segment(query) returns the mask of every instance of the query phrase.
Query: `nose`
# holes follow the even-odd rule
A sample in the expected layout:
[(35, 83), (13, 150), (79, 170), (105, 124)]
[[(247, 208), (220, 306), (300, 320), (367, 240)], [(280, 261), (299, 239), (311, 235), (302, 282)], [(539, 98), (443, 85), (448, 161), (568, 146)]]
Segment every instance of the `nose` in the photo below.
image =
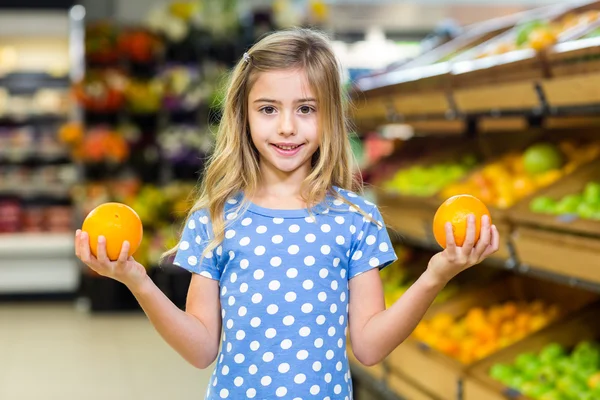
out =
[(279, 120), (279, 134), (283, 136), (292, 136), (296, 134), (296, 130), (293, 112), (281, 112)]

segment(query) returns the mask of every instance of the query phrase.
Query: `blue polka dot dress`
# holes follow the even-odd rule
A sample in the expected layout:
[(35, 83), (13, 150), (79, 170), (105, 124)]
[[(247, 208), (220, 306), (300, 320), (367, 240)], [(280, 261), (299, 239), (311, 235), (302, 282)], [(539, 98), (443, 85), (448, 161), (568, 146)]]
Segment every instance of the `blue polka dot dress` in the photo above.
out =
[[(346, 350), (346, 341), (348, 318), (348, 280), (373, 268), (383, 268), (397, 259), (377, 207), (354, 193), (336, 188), (340, 194), (356, 206), (351, 206), (330, 196), (310, 213), (307, 209), (289, 210), (276, 210), (264, 208), (251, 203), (241, 210), (242, 195), (228, 200), (225, 211), (227, 225), (224, 242), (213, 252), (202, 257), (203, 250), (213, 234), (207, 213), (202, 210), (193, 214), (187, 222), (174, 263), (196, 274), (219, 281), (223, 323), (222, 346), (206, 395), (206, 399), (352, 399), (352, 386)], [(358, 208), (372, 217), (373, 221), (363, 217)]]

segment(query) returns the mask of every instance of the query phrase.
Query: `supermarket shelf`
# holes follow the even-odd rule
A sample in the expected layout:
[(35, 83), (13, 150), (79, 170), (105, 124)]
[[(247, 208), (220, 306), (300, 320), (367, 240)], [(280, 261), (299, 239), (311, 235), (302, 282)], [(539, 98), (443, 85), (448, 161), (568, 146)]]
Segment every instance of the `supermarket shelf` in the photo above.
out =
[(21, 187), (9, 186), (0, 186), (0, 196), (5, 196), (29, 199), (42, 199), (66, 201), (71, 199), (70, 188), (65, 186), (58, 186), (41, 188), (31, 185), (25, 185)]
[(74, 255), (74, 240), (71, 234), (36, 233), (24, 234), (0, 234), (0, 295), (23, 294), (75, 293), (78, 289), (80, 278), (79, 272), (80, 268)]
[(68, 118), (68, 115), (60, 114), (34, 114), (32, 115), (0, 115), (0, 125), (6, 125), (10, 126), (17, 125), (46, 125), (64, 122)]
[[(513, 255), (508, 259), (490, 258), (481, 263), (484, 266), (511, 271), (523, 275), (548, 280), (568, 286), (579, 288), (593, 292), (600, 293), (600, 283), (585, 280), (570, 276), (567, 274), (560, 274), (544, 270), (537, 266), (531, 266), (526, 264), (520, 263), (514, 255), (514, 250)], [(434, 243), (429, 241), (407, 236), (403, 234), (400, 240), (404, 244), (430, 251), (439, 251), (439, 247)]]
[(47, 165), (70, 164), (72, 161), (68, 153), (64, 152), (46, 156), (40, 155), (35, 152), (21, 152), (21, 154), (15, 151), (10, 154), (3, 154), (6, 152), (0, 152), (0, 165), (19, 165), (42, 166)]
[(7, 89), (9, 92), (17, 94), (32, 94), (41, 89), (68, 89), (70, 85), (70, 81), (69, 77), (56, 77), (43, 73), (19, 72), (21, 73), (14, 73), (1, 77), (0, 78), (0, 87)]
[(8, 234), (0, 234), (0, 258), (5, 258), (9, 257), (29, 259), (34, 258), (71, 257), (74, 253), (74, 235), (70, 233), (30, 233)]

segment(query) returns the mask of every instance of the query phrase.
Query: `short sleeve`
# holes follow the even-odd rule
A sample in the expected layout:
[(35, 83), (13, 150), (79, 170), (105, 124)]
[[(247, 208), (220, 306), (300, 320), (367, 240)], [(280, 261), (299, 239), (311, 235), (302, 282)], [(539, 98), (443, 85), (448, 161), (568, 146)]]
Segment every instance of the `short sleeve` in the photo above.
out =
[(216, 280), (220, 280), (220, 271), (218, 267), (218, 255), (211, 251), (203, 255), (203, 253), (210, 241), (212, 234), (212, 229), (208, 215), (204, 210), (200, 210), (191, 214), (185, 224), (174, 261), (174, 264), (194, 273)]
[(360, 214), (362, 224), (356, 224), (362, 228), (357, 231), (350, 252), (348, 265), (349, 275), (349, 279), (374, 268), (382, 269), (397, 260), (396, 255), (382, 217), (377, 207), (373, 206), (371, 210), (367, 211), (372, 220), (364, 217)]

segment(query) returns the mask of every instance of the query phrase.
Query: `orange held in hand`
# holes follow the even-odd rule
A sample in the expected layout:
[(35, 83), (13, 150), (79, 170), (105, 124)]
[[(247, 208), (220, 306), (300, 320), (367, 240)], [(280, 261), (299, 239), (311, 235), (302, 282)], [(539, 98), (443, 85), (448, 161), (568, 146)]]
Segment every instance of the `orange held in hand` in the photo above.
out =
[(135, 253), (141, 242), (143, 234), (143, 228), (142, 223), (138, 215), (133, 209), (126, 205), (119, 203), (112, 202), (100, 205), (90, 212), (84, 221), (82, 231), (87, 232), (89, 236), (91, 253), (97, 257), (98, 236), (104, 236), (106, 240), (106, 246), (108, 258), (113, 261), (117, 260), (124, 240), (130, 243), (129, 256)]
[(490, 219), (491, 225), (491, 217), (489, 211), (483, 202), (474, 196), (468, 195), (457, 195), (446, 200), (438, 209), (434, 217), (433, 224), (433, 231), (436, 241), (444, 248), (446, 248), (446, 243), (445, 224), (449, 221), (452, 225), (455, 242), (457, 246), (461, 247), (464, 243), (467, 231), (467, 219), (469, 214), (473, 214), (476, 219), (476, 225), (475, 244), (480, 237), (481, 221), (482, 215), (487, 215)]

